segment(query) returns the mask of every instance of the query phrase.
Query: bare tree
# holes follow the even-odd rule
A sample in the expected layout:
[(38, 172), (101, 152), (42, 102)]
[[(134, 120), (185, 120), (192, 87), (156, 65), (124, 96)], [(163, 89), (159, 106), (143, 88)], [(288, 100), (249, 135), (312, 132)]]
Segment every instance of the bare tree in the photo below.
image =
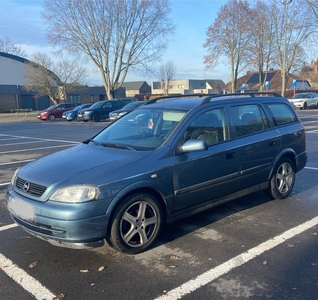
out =
[(281, 90), (282, 95), (285, 96), (286, 87), (286, 83), (293, 69), (299, 70), (299, 64), (303, 60), (299, 59), (304, 55), (304, 48), (311, 36), (317, 32), (317, 20), (313, 16), (312, 9), (306, 2), (298, 0), (290, 0), (282, 1), (272, 0), (272, 9), (271, 20), (275, 30), (275, 38), (276, 52), (281, 72), (282, 83)]
[(176, 67), (173, 63), (172, 61), (168, 61), (166, 64), (162, 64), (159, 69), (158, 76), (158, 78), (161, 84), (161, 88), (164, 94), (167, 95), (169, 94), (170, 85), (172, 80), (173, 80), (176, 73)]
[(251, 38), (249, 48), (250, 54), (246, 58), (247, 63), (254, 67), (258, 70), (259, 74), (259, 90), (263, 92), (265, 84), (267, 80), (267, 72), (271, 66), (275, 66), (275, 61), (274, 56), (276, 52), (274, 45), (274, 28), (270, 19), (271, 7), (267, 4), (262, 1), (258, 0), (254, 4), (254, 6), (251, 11), (250, 17), (252, 26), (250, 26), (250, 32)]
[(115, 92), (123, 83), (130, 68), (140, 66), (147, 68), (151, 62), (158, 60), (166, 49), (168, 37), (174, 32), (175, 27), (169, 18), (170, 8), (169, 0), (83, 0), (79, 1), (69, 0), (45, 0), (43, 15), (49, 25), (48, 34), (49, 41), (55, 46), (60, 45), (64, 49), (72, 53), (79, 51), (86, 54), (90, 58), (100, 71), (108, 99), (113, 98)]
[(221, 8), (213, 24), (206, 30), (207, 38), (205, 44), (203, 45), (208, 51), (208, 55), (204, 56), (204, 62), (206, 69), (213, 69), (218, 63), (218, 61), (221, 56), (225, 56), (230, 65), (231, 72), (232, 93), (236, 91), (236, 82), (239, 71), (244, 68), (243, 64), (249, 50), (248, 47), (250, 39), (250, 34), (249, 30), (250, 25), (250, 21), (248, 17), (250, 13), (250, 7), (248, 1), (236, 0), (229, 0), (229, 2), (223, 6)]
[(27, 56), (26, 52), (20, 47), (15, 44), (7, 37), (3, 38), (5, 39), (0, 39), (0, 52), (2, 52), (18, 56), (26, 58)]
[(32, 57), (32, 61), (28, 61), (24, 76), (26, 80), (25, 89), (35, 91), (39, 97), (44, 96), (48, 96), (53, 103), (56, 104), (62, 99), (66, 99), (66, 93), (79, 91), (83, 90), (83, 84), (81, 83), (87, 75), (86, 69), (80, 65), (80, 61), (76, 60), (71, 61), (69, 60), (63, 60), (55, 63), (47, 54), (39, 53), (35, 53)]

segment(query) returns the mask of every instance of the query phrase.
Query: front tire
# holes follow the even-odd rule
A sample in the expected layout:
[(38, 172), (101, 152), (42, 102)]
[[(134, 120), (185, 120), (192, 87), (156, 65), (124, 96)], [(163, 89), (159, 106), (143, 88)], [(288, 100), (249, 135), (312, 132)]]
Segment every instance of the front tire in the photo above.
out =
[(265, 194), (270, 197), (277, 199), (283, 199), (289, 196), (294, 186), (295, 180), (295, 168), (293, 163), (288, 157), (284, 157), (280, 159), (275, 168), (272, 176), (270, 180), (270, 185), (266, 191), (265, 189)]
[(307, 108), (307, 103), (305, 102), (303, 106), (304, 110), (308, 109)]
[(111, 227), (109, 244), (114, 248), (124, 253), (135, 254), (145, 251), (151, 246), (159, 235), (162, 224), (162, 220), (163, 216), (161, 208), (156, 198), (149, 194), (142, 193), (140, 194), (135, 194), (126, 199), (126, 201), (116, 210)]
[(94, 114), (93, 117), (93, 121), (96, 122), (100, 122), (101, 118), (99, 114)]
[(55, 117), (52, 113), (50, 116), (49, 114), (49, 119), (50, 121), (54, 121), (55, 119)]

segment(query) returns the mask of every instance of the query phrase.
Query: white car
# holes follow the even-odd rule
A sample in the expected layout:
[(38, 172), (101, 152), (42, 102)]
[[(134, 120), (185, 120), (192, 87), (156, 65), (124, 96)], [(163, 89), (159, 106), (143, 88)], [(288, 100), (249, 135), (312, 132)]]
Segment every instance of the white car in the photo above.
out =
[(292, 96), (289, 100), (294, 106), (295, 108), (299, 108), (300, 110), (310, 108), (308, 107), (318, 108), (318, 94), (313, 92), (306, 92), (304, 93), (298, 93)]

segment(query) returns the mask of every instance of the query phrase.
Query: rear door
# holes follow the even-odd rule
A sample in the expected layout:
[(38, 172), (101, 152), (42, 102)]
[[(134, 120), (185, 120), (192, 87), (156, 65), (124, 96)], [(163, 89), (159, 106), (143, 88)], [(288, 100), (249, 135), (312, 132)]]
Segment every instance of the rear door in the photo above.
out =
[[(172, 157), (173, 186), (174, 190), (174, 210), (176, 211), (204, 203), (212, 199), (216, 199), (236, 191), (238, 187), (238, 168), (237, 149), (231, 140), (229, 140), (229, 133), (227, 120), (224, 109), (221, 107), (215, 109), (205, 110), (203, 113), (197, 114), (193, 121), (181, 132), (181, 138), (184, 142), (190, 139), (202, 139), (206, 141), (209, 146), (207, 150), (180, 154)], [(214, 119), (216, 115), (218, 120)]]
[(242, 105), (234, 105), (229, 108), (232, 123), (234, 131), (233, 135), (236, 136), (235, 143), (237, 148), (237, 152), (239, 163), (239, 190), (252, 187), (268, 181), (269, 175), (276, 157), (281, 147), (281, 140), (279, 132), (275, 128), (271, 128), (269, 120), (264, 110), (261, 105), (257, 103), (253, 104), (248, 104)]

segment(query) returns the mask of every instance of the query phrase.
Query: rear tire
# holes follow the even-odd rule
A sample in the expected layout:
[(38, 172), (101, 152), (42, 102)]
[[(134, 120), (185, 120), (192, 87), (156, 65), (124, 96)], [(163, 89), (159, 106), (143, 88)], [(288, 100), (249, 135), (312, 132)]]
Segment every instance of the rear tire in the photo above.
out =
[(132, 195), (126, 199), (126, 201), (116, 209), (111, 227), (110, 234), (108, 243), (115, 249), (124, 253), (135, 254), (145, 251), (154, 243), (160, 232), (162, 226), (163, 218), (161, 207), (156, 198), (149, 194), (143, 193)]
[(272, 176), (270, 180), (268, 189), (264, 191), (266, 195), (272, 198), (277, 199), (283, 199), (289, 196), (294, 186), (295, 180), (295, 168), (293, 163), (288, 157), (282, 157), (278, 162), (273, 172)]

